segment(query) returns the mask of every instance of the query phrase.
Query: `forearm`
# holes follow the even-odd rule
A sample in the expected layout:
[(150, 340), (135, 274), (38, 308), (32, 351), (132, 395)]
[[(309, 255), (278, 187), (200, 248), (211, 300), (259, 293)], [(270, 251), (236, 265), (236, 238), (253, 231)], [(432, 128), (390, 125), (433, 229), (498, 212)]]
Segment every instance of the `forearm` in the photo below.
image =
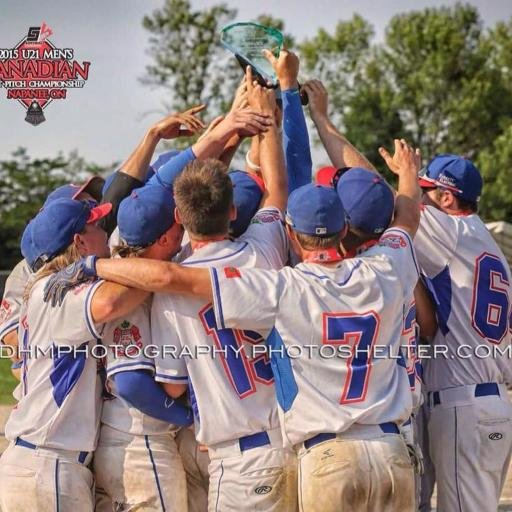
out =
[(156, 382), (151, 374), (144, 370), (135, 370), (137, 371), (122, 372), (114, 375), (114, 380), (119, 395), (131, 405), (145, 414), (165, 422), (181, 426), (187, 426), (193, 423), (193, 419), (192, 410), (169, 397), (161, 386)]
[(282, 92), (283, 110), (283, 137), (285, 158), (288, 175), (288, 189), (290, 193), (297, 188), (306, 184), (311, 183), (312, 163), (307, 127), (301, 103), (298, 89), (290, 89)]
[(397, 194), (395, 200), (395, 215), (393, 225), (405, 229), (412, 236), (416, 234), (420, 219), (420, 206), (421, 192), (418, 183), (416, 172), (409, 172), (400, 175)]
[(197, 158), (193, 151), (193, 147), (190, 147), (171, 158), (166, 164), (161, 167), (158, 170), (148, 181), (148, 185), (160, 185), (168, 188), (172, 188), (174, 181), (188, 164)]
[(212, 296), (210, 277), (208, 269), (183, 267), (175, 263), (139, 258), (114, 259), (107, 258), (97, 260), (96, 267), (96, 272), (98, 276), (104, 279), (127, 286), (153, 292), (186, 294), (194, 296), (206, 298), (211, 300)]
[(421, 336), (432, 337), (435, 335), (438, 326), (434, 306), (425, 287), (420, 279), (414, 291), (414, 294), (416, 306), (416, 320), (420, 328)]
[(214, 129), (195, 143), (192, 147), (193, 152), (198, 160), (203, 160), (209, 158), (214, 158), (218, 159), (224, 150), (224, 149), (234, 134), (235, 133), (219, 133), (218, 129)]
[(155, 150), (160, 138), (154, 129), (150, 128), (147, 132), (142, 140), (126, 161), (122, 164), (121, 168), (124, 173), (143, 182), (145, 181), (147, 172), (149, 166)]
[(329, 118), (325, 116), (314, 118), (314, 122), (318, 132), (319, 136), (334, 167), (338, 169), (345, 167), (361, 167), (379, 173), (376, 169), (363, 154), (358, 151), (335, 127), (332, 123)]
[(261, 174), (265, 184), (266, 190), (262, 200), (262, 206), (273, 206), (283, 211), (285, 210), (288, 196), (288, 183), (281, 137), (275, 125), (266, 132), (260, 134), (260, 158)]
[(98, 288), (94, 294), (91, 305), (91, 313), (94, 322), (99, 324), (104, 323), (120, 318), (134, 310), (137, 307), (146, 299), (149, 293), (135, 287), (131, 288), (112, 282), (104, 282)]
[(229, 169), (232, 160), (243, 139), (236, 134), (228, 141), (218, 159), (223, 162), (225, 166)]

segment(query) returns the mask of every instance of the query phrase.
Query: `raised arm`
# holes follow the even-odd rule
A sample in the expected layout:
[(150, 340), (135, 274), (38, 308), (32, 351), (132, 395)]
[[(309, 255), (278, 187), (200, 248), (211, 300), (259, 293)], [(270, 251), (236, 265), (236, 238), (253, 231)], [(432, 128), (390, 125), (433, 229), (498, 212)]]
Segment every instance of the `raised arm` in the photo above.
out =
[(312, 162), (308, 132), (300, 97), (298, 80), (297, 80), (300, 64), (297, 55), (287, 49), (282, 49), (277, 59), (269, 50), (264, 50), (264, 54), (272, 65), (278, 78), (281, 90), (283, 117), (282, 123), (283, 129), (283, 141), (286, 166), (288, 174), (288, 188), (290, 193), (297, 188), (312, 182)]
[(357, 150), (336, 128), (331, 121), (328, 115), (328, 94), (322, 82), (318, 80), (312, 80), (305, 83), (303, 86), (308, 95), (310, 112), (311, 117), (317, 129), (319, 136), (334, 167), (338, 169), (345, 167), (360, 167), (377, 172), (375, 168), (364, 155)]
[(404, 229), (413, 237), (417, 230), (420, 219), (420, 209), (421, 191), (418, 184), (417, 176), (421, 166), (421, 155), (419, 149), (414, 149), (403, 139), (394, 139), (395, 151), (393, 156), (383, 147), (379, 147), (379, 152), (385, 161), (389, 169), (398, 176), (399, 180), (397, 193), (395, 201), (395, 215), (392, 225)]
[(281, 138), (277, 128), (275, 116), (276, 103), (273, 90), (262, 87), (252, 80), (252, 70), (248, 65), (246, 75), (249, 105), (255, 110), (265, 114), (272, 121), (266, 131), (260, 133), (259, 150), (261, 173), (266, 189), (261, 202), (261, 207), (273, 206), (284, 212), (288, 197), (288, 184)]

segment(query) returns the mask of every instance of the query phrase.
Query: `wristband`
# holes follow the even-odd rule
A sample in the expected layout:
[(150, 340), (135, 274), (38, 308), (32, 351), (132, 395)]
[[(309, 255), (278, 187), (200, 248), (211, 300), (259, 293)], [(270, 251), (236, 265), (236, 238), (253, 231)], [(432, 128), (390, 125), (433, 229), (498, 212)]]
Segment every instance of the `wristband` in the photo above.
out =
[(249, 155), (250, 151), (248, 151), (245, 158), (248, 168), (254, 171), (258, 171), (262, 169), (261, 168), (260, 166), (253, 163), (250, 159)]

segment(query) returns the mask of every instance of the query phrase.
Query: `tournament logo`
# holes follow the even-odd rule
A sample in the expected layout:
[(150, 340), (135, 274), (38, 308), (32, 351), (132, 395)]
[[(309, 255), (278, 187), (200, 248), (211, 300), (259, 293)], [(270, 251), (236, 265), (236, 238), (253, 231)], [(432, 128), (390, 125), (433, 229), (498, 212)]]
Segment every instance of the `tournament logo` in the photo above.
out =
[(49, 37), (53, 35), (52, 29), (43, 22), (41, 26), (30, 27), (26, 36), (12, 48), (0, 48), (0, 87), (7, 90), (7, 99), (18, 101), (26, 111), (25, 121), (35, 126), (45, 121), (44, 111), (53, 100), (66, 100), (68, 89), (83, 88), (89, 76), (90, 62), (80, 62), (74, 59), (75, 53), (73, 48), (59, 48), (50, 41)]
[(393, 249), (398, 249), (402, 247), (407, 247), (407, 243), (404, 237), (398, 234), (393, 233), (389, 233), (382, 236), (379, 240), (379, 246), (385, 246), (389, 247)]
[(138, 327), (132, 324), (128, 321), (123, 321), (119, 326), (115, 328), (113, 335), (113, 340), (117, 350), (115, 352), (117, 357), (132, 356), (138, 354), (138, 350), (142, 349), (141, 335)]

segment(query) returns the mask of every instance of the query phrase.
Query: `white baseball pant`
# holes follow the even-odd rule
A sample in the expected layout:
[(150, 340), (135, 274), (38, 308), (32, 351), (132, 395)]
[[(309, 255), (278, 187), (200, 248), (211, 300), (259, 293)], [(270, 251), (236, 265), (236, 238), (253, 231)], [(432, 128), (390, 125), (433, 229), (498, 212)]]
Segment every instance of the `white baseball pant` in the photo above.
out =
[(111, 512), (118, 509), (127, 512), (134, 510), (177, 512), (187, 512), (187, 496), (185, 472), (172, 434), (152, 435), (133, 435), (116, 430), (106, 425), (102, 425), (97, 449), (94, 454), (93, 469), (96, 482), (96, 512)]
[(320, 434), (296, 447), (298, 454), (299, 488), (299, 511), (304, 512), (336, 512), (340, 511), (363, 512), (406, 512), (415, 510), (415, 486), (413, 465), (403, 437), (397, 433), (386, 433), (378, 426), (355, 425), (344, 433), (338, 434)]
[(437, 488), (437, 512), (477, 512), (496, 511), (508, 468), (512, 451), (512, 406), (504, 384), (489, 383), (456, 387), (429, 393), (430, 418), (428, 426), (430, 443), (430, 452), (435, 468)]
[(90, 461), (91, 456), (81, 457), (79, 452), (37, 448), (29, 448), (11, 443), (0, 458), (0, 509), (4, 512), (25, 512), (29, 511), (46, 512), (92, 512), (94, 508), (93, 493), (93, 476), (87, 465)]
[[(279, 429), (274, 429), (269, 431), (209, 447), (210, 462), (209, 469), (210, 480), (208, 502), (208, 512), (240, 511), (239, 510), (267, 512), (294, 512), (297, 507), (297, 482), (296, 459), (293, 453), (283, 448), (282, 439)], [(269, 441), (262, 445), (264, 438)]]

